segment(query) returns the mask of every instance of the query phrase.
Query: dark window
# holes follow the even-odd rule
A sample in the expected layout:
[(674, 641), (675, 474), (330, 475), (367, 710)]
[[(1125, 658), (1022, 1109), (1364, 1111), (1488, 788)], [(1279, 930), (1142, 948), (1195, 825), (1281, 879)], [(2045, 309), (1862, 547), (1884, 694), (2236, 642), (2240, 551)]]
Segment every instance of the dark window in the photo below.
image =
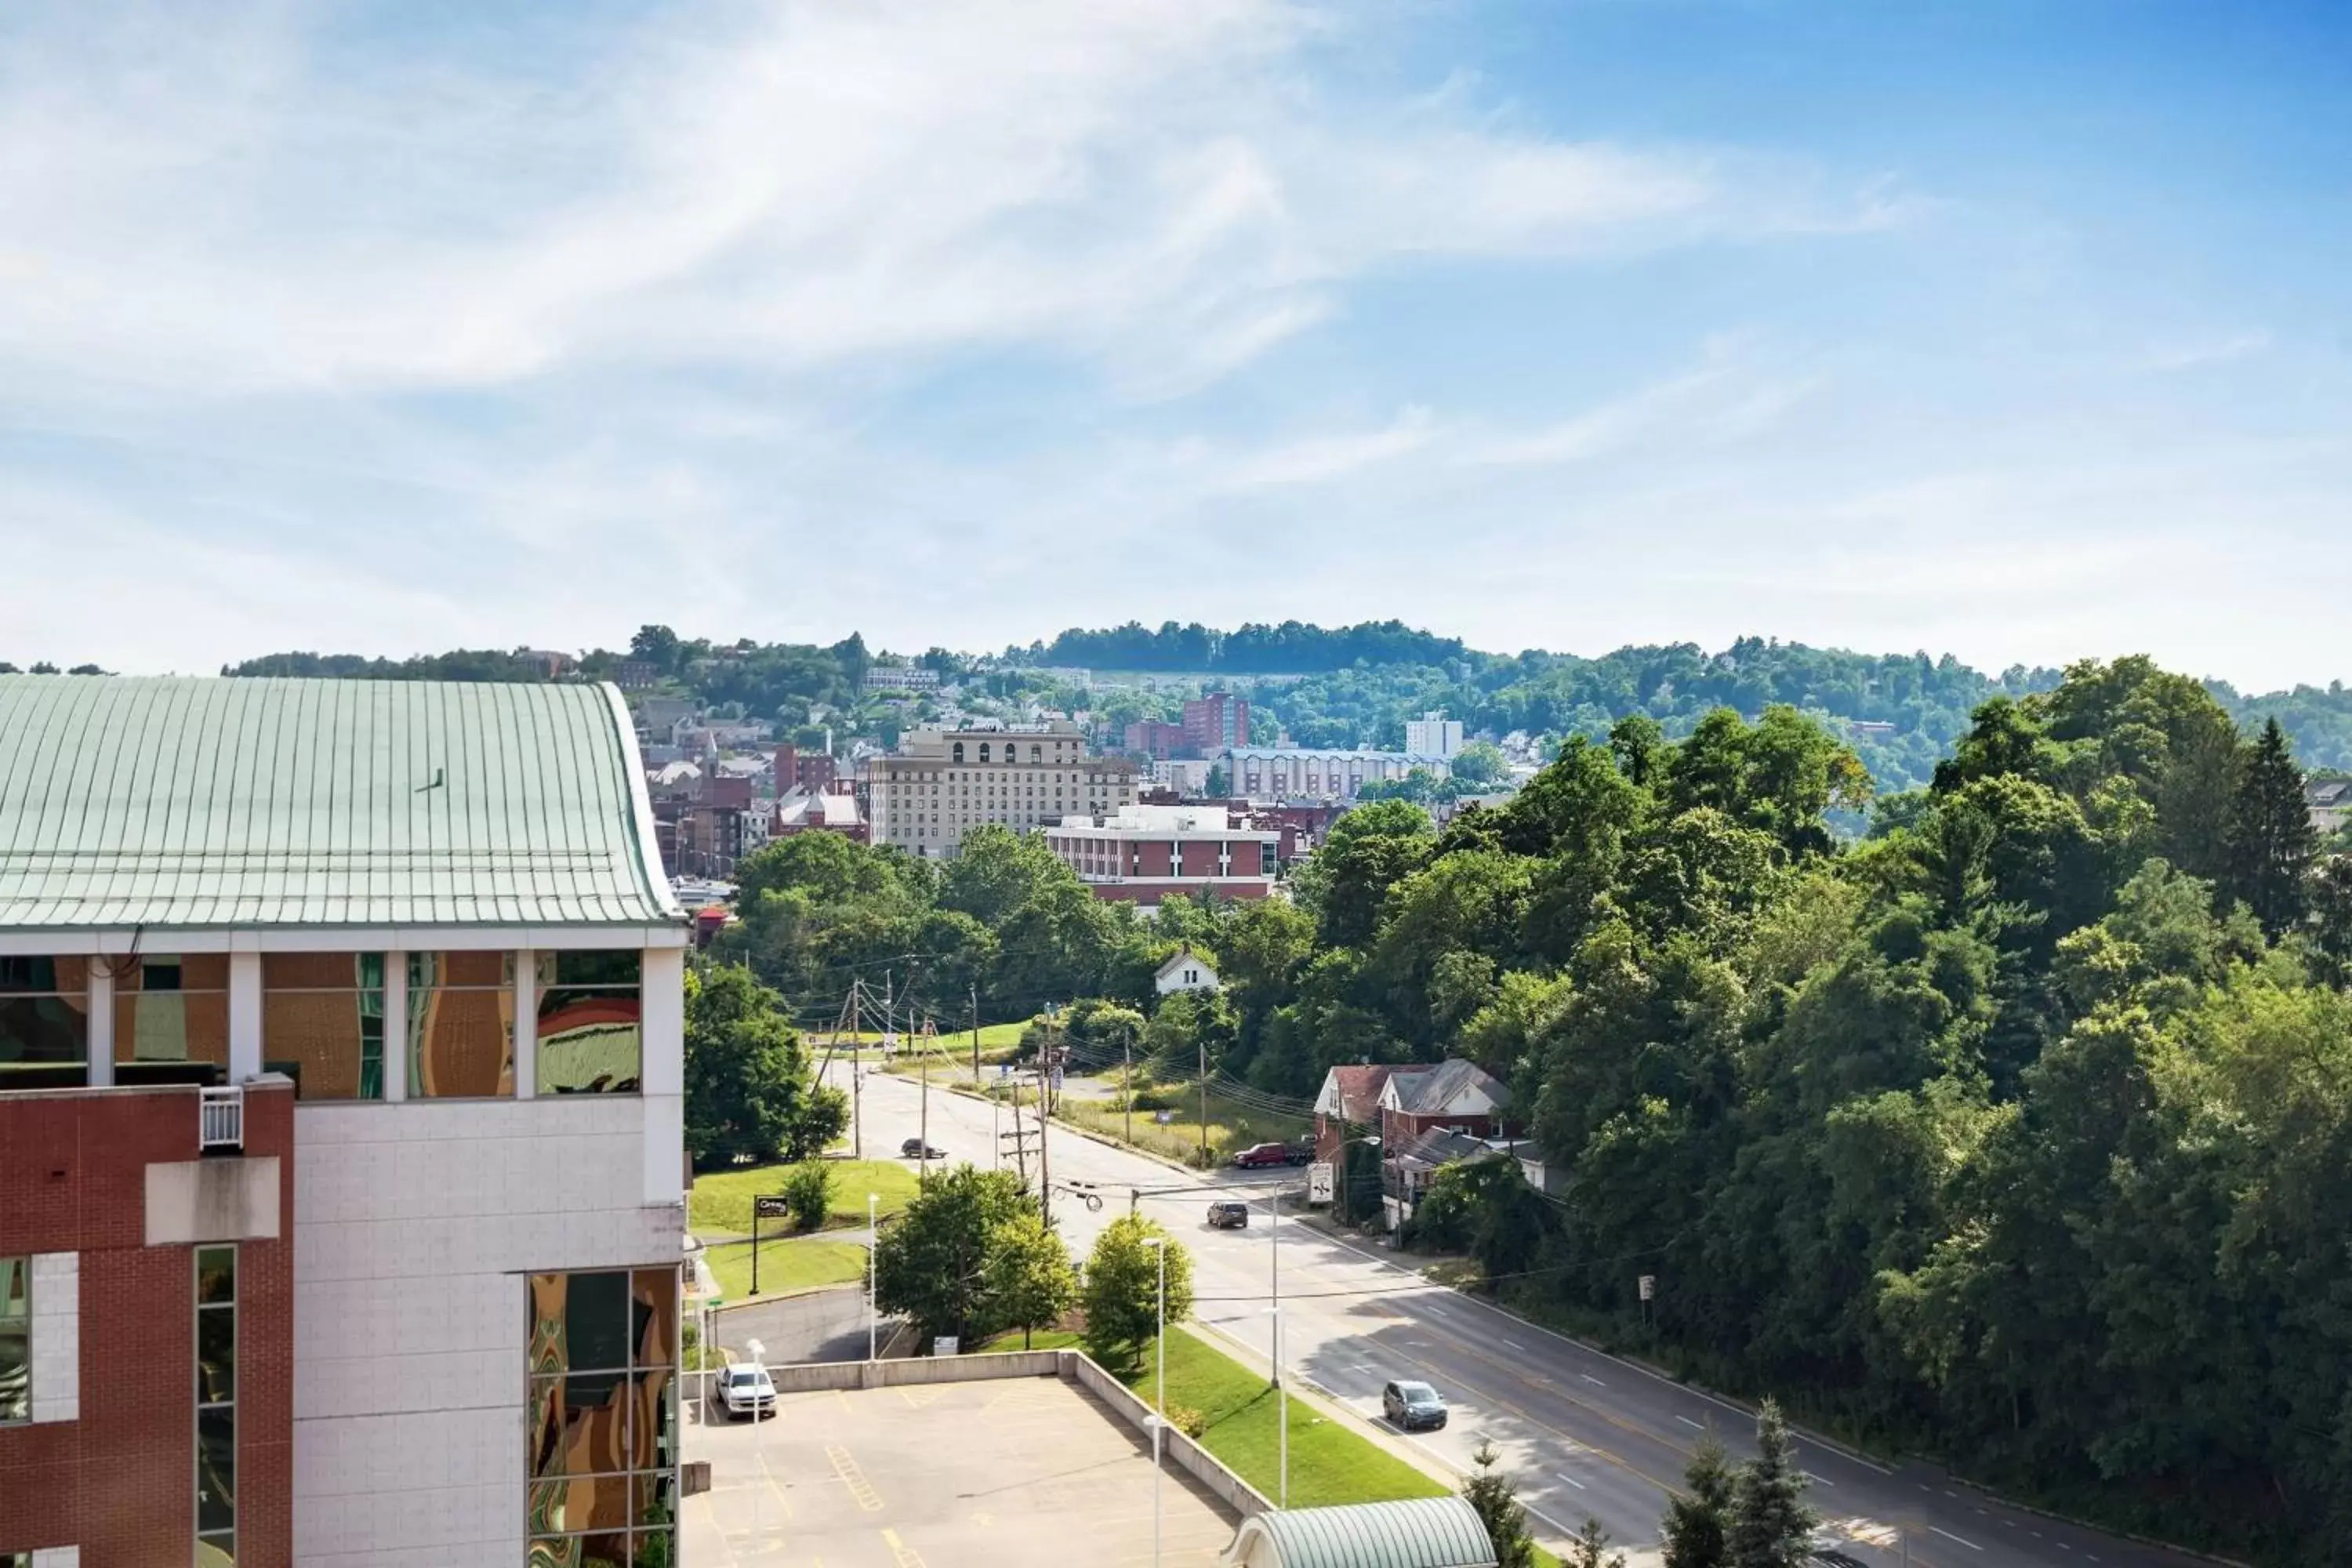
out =
[(208, 1565), (235, 1563), (236, 1456), (234, 1363), (236, 1328), (236, 1250), (233, 1247), (207, 1247), (195, 1249), (196, 1378), (195, 1507), (198, 1561)]
[(580, 1568), (588, 1563), (616, 1568), (668, 1568), (676, 1562), (674, 1481), (677, 1463), (677, 1275), (671, 1268), (531, 1277), (528, 1282), (530, 1387), (527, 1515), (531, 1538), (527, 1561), (534, 1568)]
[(88, 960), (73, 957), (0, 956), (0, 1088), (76, 1088), (87, 1082), (88, 1038)]

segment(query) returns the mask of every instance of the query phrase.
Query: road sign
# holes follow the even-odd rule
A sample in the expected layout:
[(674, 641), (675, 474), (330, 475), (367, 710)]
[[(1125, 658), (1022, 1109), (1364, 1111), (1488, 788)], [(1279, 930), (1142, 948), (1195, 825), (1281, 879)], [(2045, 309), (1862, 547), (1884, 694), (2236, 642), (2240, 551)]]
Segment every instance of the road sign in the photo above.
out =
[(1639, 1299), (1645, 1302), (1654, 1300), (1655, 1293), (1656, 1276), (1648, 1274), (1638, 1276), (1638, 1284)]
[(754, 1196), (754, 1213), (757, 1217), (767, 1218), (783, 1218), (790, 1216), (789, 1200), (783, 1194), (765, 1194)]
[(957, 1355), (960, 1350), (960, 1339), (956, 1336), (937, 1336), (934, 1341), (933, 1351), (934, 1357), (950, 1357)]
[(1317, 1162), (1307, 1166), (1307, 1200), (1310, 1205), (1328, 1205), (1332, 1201), (1334, 1180), (1334, 1164), (1328, 1162)]

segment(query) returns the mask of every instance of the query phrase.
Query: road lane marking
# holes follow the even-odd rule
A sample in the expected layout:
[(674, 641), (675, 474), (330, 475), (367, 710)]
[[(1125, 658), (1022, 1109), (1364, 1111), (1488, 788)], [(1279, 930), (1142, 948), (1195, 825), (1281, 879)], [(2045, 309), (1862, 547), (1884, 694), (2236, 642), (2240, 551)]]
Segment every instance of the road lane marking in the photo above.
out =
[(1675, 1417), (1677, 1421), (1696, 1430), (1706, 1430), (1701, 1423), (1678, 1414)]
[(878, 1511), (883, 1506), (882, 1500), (864, 1476), (854, 1458), (845, 1448), (835, 1445), (827, 1445), (825, 1453), (837, 1475), (845, 1483), (856, 1505), (864, 1511)]
[(1808, 1470), (1801, 1473), (1807, 1480), (1814, 1484), (1823, 1486), (1834, 1486), (1834, 1482)]
[(1532, 1353), (1528, 1347), (1516, 1341), (1510, 1339), (1507, 1336), (1502, 1336), (1501, 1342), (1507, 1347), (1524, 1353)]
[(880, 1532), (885, 1542), (890, 1549), (899, 1568), (927, 1568), (923, 1558), (912, 1548), (902, 1542), (894, 1530), (887, 1528)]
[(1980, 1552), (1984, 1549), (1977, 1543), (1936, 1526), (1929, 1526), (1930, 1531), (1975, 1551)]
[(1566, 1482), (1580, 1490), (1589, 1489), (1586, 1484), (1564, 1473), (1559, 1473), (1558, 1479)]
[(1603, 1387), (1607, 1386), (1602, 1381), (1587, 1373), (1580, 1373), (1581, 1380), (1597, 1387)]

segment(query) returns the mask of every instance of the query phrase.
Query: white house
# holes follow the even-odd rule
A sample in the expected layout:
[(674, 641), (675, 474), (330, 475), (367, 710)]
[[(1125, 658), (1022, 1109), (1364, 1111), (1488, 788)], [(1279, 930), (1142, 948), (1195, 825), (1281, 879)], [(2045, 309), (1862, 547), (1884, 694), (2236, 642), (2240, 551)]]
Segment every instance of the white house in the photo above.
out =
[(1221, 988), (1221, 979), (1209, 961), (1188, 947), (1172, 955), (1156, 971), (1155, 983), (1158, 994), (1164, 996), (1180, 992), (1217, 993)]

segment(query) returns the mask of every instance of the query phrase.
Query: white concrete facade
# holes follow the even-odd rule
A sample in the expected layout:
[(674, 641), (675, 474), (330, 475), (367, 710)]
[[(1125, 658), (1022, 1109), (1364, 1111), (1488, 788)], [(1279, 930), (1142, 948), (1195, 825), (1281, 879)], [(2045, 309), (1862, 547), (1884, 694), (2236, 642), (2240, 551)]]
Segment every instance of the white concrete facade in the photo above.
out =
[(34, 1255), (30, 1260), (30, 1418), (34, 1423), (79, 1421), (79, 1368), (80, 1361), (79, 1254), (63, 1252)]
[[(661, 1095), (481, 1100), (304, 1104), (296, 1108), (294, 1556), (306, 1568), (388, 1568), (426, 1561), (446, 1568), (512, 1568), (525, 1553), (527, 1274), (678, 1264), (684, 1221), (680, 1140)], [(668, 1200), (648, 1202), (646, 1179), (656, 1167), (667, 1173)], [(651, 1005), (646, 1023), (648, 1068), (656, 1056)]]

